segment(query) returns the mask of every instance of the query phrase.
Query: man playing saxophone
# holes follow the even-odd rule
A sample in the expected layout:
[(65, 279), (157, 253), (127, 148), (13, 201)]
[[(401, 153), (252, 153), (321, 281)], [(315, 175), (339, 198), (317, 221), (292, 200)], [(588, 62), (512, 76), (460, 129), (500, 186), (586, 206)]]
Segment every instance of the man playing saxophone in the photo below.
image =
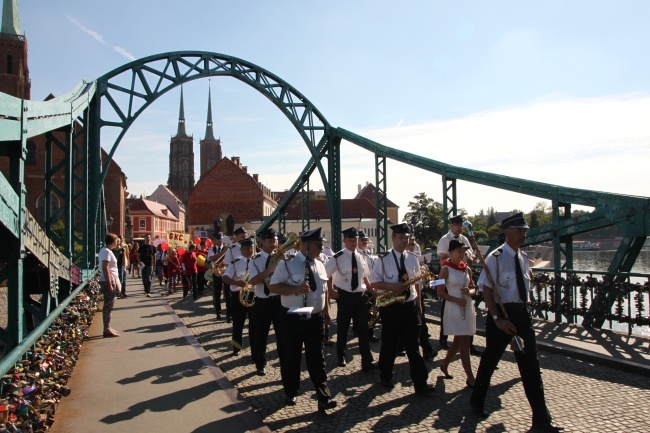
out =
[[(283, 312), (282, 334), (284, 349), (281, 359), (281, 374), (287, 405), (295, 405), (300, 383), (300, 370), (302, 350), (304, 344), (306, 362), (310, 378), (316, 390), (319, 411), (323, 412), (336, 406), (336, 402), (331, 399), (331, 394), (327, 384), (324, 354), (324, 341), (325, 323), (330, 321), (326, 283), (328, 279), (324, 265), (318, 258), (323, 247), (323, 240), (320, 227), (302, 233), (300, 251), (290, 259), (282, 262), (276, 268), (271, 280), (270, 292), (280, 294)], [(291, 307), (313, 307), (311, 314), (307, 317), (289, 313)]]
[[(251, 308), (241, 304), (240, 300), (239, 291), (248, 284), (248, 279), (250, 274), (251, 260), (253, 253), (253, 238), (247, 238), (239, 242), (241, 250), (242, 256), (232, 261), (228, 266), (222, 277), (225, 284), (230, 285), (231, 297), (231, 304), (230, 308), (233, 322), (232, 331), (232, 338), (233, 356), (238, 356), (242, 348), (243, 330), (246, 319)], [(254, 341), (254, 331), (249, 328), (249, 341)]]
[(279, 255), (273, 260), (273, 252), (277, 247), (277, 236), (273, 227), (260, 232), (259, 236), (262, 243), (262, 251), (251, 259), (252, 266), (249, 267), (250, 276), (249, 283), (254, 287), (256, 301), (251, 310), (250, 315), (249, 328), (255, 337), (254, 342), (251, 338), (251, 353), (258, 375), (264, 376), (266, 372), (266, 347), (271, 324), (273, 324), (277, 342), (277, 349), (279, 356), (283, 350), (280, 328), (281, 308), (280, 296), (271, 292), (268, 285), (279, 260)]
[(378, 365), (379, 367), (381, 384), (390, 389), (394, 387), (392, 380), (393, 370), (399, 341), (403, 343), (409, 362), (412, 381), (417, 394), (425, 396), (431, 396), (435, 388), (427, 383), (428, 373), (424, 360), (419, 351), (418, 339), (420, 334), (421, 318), (419, 303), (419, 285), (413, 284), (407, 287), (403, 282), (420, 276), (420, 266), (416, 256), (406, 251), (411, 233), (411, 228), (407, 223), (391, 226), (393, 248), (375, 260), (370, 280), (373, 288), (381, 292), (392, 291), (406, 297), (405, 302), (396, 302), (380, 308), (380, 312), (382, 319), (381, 346)]

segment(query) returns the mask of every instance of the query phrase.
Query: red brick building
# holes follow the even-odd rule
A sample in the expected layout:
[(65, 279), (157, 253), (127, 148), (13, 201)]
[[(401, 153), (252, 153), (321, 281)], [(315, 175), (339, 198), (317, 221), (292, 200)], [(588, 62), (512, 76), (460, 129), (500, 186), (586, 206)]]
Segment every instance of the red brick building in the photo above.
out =
[(202, 177), (195, 186), (188, 200), (188, 223), (191, 234), (195, 228), (205, 227), (209, 230), (213, 227), (213, 221), (217, 215), (223, 220), (223, 230), (227, 232), (226, 223), (229, 219), (236, 224), (242, 224), (246, 221), (258, 221), (263, 217), (270, 215), (277, 207), (277, 203), (270, 189), (261, 183), (257, 174), (249, 175), (247, 166), (242, 166), (239, 157), (232, 157), (231, 159), (223, 158)]
[(29, 76), (28, 61), (28, 47), (26, 38), (21, 32), (19, 23), (17, 3), (16, 0), (8, 1), (4, 0), (3, 12), (2, 27), (0, 29), (0, 92), (8, 94), (23, 99), (30, 99), (31, 84)]

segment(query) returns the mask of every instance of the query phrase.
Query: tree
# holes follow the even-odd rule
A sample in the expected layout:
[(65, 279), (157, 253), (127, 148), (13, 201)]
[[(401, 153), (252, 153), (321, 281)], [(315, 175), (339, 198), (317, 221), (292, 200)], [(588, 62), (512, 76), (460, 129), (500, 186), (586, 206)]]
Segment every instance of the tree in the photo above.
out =
[(431, 247), (436, 244), (443, 234), (443, 208), (442, 204), (426, 196), (426, 193), (422, 192), (414, 196), (414, 201), (409, 202), (408, 206), (410, 211), (404, 216), (404, 222), (414, 225), (415, 236), (419, 244), (423, 247)]

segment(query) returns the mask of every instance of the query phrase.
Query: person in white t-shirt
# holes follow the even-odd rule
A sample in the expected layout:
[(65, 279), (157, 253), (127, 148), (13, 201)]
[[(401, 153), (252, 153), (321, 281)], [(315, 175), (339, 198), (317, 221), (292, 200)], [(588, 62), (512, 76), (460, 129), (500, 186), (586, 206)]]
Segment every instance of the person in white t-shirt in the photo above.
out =
[(100, 277), (99, 281), (101, 290), (104, 298), (103, 315), (103, 322), (104, 326), (103, 337), (119, 337), (119, 333), (110, 327), (111, 315), (115, 300), (116, 295), (121, 292), (121, 287), (116, 258), (112, 251), (117, 245), (118, 236), (113, 233), (108, 233), (105, 238), (105, 246), (101, 248), (98, 255), (100, 272)]

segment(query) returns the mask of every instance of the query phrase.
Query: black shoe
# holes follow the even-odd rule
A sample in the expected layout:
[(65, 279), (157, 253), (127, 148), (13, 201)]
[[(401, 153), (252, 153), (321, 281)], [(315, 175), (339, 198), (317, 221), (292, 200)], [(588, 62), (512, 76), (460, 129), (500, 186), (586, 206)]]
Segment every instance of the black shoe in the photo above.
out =
[(564, 430), (564, 427), (559, 426), (550, 421), (547, 422), (539, 423), (537, 423), (533, 422), (531, 429), (533, 431), (542, 431), (552, 433), (556, 432), (560, 432)]
[(221, 320), (221, 316), (220, 312), (217, 312), (216, 314), (217, 320)]
[(375, 342), (379, 342), (380, 340), (379, 338), (374, 336), (370, 336), (369, 339), (369, 341), (374, 343)]
[(483, 408), (471, 402), (470, 401), (470, 406), (472, 411), (474, 415), (480, 418), (487, 418), (489, 415)]
[(380, 383), (383, 386), (389, 389), (393, 389), (395, 385), (389, 380), (381, 380)]
[(266, 375), (266, 371), (265, 367), (261, 367), (263, 368), (258, 368), (257, 371), (257, 375), (261, 376), (265, 376)]
[(423, 355), (424, 360), (427, 361), (433, 361), (437, 355), (439, 353), (435, 351), (433, 352), (427, 353)]
[(436, 388), (432, 385), (427, 385), (425, 386), (420, 388), (416, 388), (415, 391), (416, 394), (427, 397), (432, 396)]
[(397, 356), (406, 356), (406, 351), (404, 350), (399, 351), (397, 352)]
[(448, 341), (444, 340), (440, 340), (439, 343), (439, 347), (443, 349), (449, 349), (450, 346), (449, 345)]
[(474, 384), (470, 384), (469, 379), (467, 379), (466, 382), (466, 386), (469, 388), (474, 388)]
[(295, 406), (297, 402), (297, 401), (296, 397), (289, 397), (287, 396), (285, 400), (285, 404), (291, 406)]
[(375, 364), (368, 364), (370, 365), (362, 366), (362, 371), (365, 372), (370, 372), (376, 370), (378, 370), (378, 366)]
[(335, 343), (335, 341), (330, 338), (328, 338), (324, 343), (324, 345), (329, 346), (333, 346)]
[(470, 350), (470, 354), (473, 355), (477, 356), (481, 356), (483, 352), (483, 350), (473, 345), (471, 345)]
[(232, 321), (230, 317), (227, 317), (226, 319), (226, 323), (230, 324), (231, 322), (232, 324)]
[(240, 355), (240, 350), (233, 350), (232, 355), (236, 357)]
[(338, 366), (341, 367), (345, 367), (346, 365), (347, 364), (345, 359), (343, 358), (339, 358), (338, 361)]
[(325, 410), (334, 408), (337, 406), (337, 402), (330, 399), (328, 400), (322, 401), (318, 401), (318, 411), (321, 412), (325, 412)]

